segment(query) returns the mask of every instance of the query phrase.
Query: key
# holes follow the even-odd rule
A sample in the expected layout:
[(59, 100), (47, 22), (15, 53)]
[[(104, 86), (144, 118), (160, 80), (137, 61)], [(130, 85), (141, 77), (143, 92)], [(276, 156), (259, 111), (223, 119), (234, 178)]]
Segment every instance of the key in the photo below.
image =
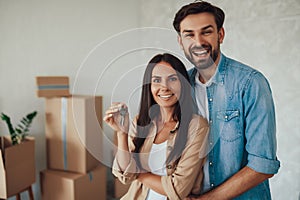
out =
[(119, 113), (120, 111), (120, 115), (121, 119), (120, 117), (120, 124), (119, 122), (120, 126), (124, 126), (125, 117), (127, 112), (127, 109), (122, 106), (122, 108), (121, 106)]

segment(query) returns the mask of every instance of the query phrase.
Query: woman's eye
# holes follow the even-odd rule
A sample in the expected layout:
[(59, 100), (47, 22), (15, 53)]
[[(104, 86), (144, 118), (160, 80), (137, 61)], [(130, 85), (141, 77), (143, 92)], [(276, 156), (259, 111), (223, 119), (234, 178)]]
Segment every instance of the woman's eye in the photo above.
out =
[(153, 81), (151, 82), (155, 83), (159, 83), (160, 81), (161, 80), (156, 78), (151, 80)]
[(173, 81), (177, 81), (179, 79), (176, 77), (170, 77), (170, 79), (168, 80)]

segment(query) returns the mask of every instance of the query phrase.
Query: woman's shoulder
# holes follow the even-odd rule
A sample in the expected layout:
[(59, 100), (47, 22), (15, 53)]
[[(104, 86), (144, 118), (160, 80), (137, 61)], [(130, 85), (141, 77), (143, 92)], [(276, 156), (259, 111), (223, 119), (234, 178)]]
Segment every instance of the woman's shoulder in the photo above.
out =
[(190, 126), (194, 127), (194, 126), (198, 127), (199, 125), (199, 128), (206, 127), (208, 127), (208, 123), (206, 119), (203, 117), (199, 115), (195, 114), (193, 114), (190, 124)]
[(194, 114), (192, 117), (189, 127), (188, 134), (188, 139), (189, 143), (201, 143), (206, 140), (205, 139), (209, 132), (209, 126), (207, 120), (203, 117), (199, 115)]

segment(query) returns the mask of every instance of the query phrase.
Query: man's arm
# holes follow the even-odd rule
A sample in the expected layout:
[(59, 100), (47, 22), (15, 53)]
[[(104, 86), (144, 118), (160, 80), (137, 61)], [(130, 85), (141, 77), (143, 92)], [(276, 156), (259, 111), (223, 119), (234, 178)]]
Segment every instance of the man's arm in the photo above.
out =
[(197, 198), (190, 198), (188, 199), (195, 200), (206, 200), (210, 199), (217, 200), (228, 200), (236, 197), (242, 194), (252, 188), (261, 183), (267, 179), (272, 177), (274, 175), (272, 174), (265, 174), (257, 172), (246, 166), (222, 184), (214, 189)]

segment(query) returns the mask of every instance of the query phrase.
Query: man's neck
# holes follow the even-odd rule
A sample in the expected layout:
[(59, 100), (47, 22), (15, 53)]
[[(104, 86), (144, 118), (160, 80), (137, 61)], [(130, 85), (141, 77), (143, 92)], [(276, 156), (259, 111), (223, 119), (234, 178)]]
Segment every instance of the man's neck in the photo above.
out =
[(200, 82), (204, 84), (210, 80), (215, 73), (221, 57), (221, 54), (219, 54), (218, 58), (216, 60), (213, 65), (212, 65), (209, 67), (205, 69), (197, 69), (198, 73), (199, 73), (199, 77), (198, 77)]

